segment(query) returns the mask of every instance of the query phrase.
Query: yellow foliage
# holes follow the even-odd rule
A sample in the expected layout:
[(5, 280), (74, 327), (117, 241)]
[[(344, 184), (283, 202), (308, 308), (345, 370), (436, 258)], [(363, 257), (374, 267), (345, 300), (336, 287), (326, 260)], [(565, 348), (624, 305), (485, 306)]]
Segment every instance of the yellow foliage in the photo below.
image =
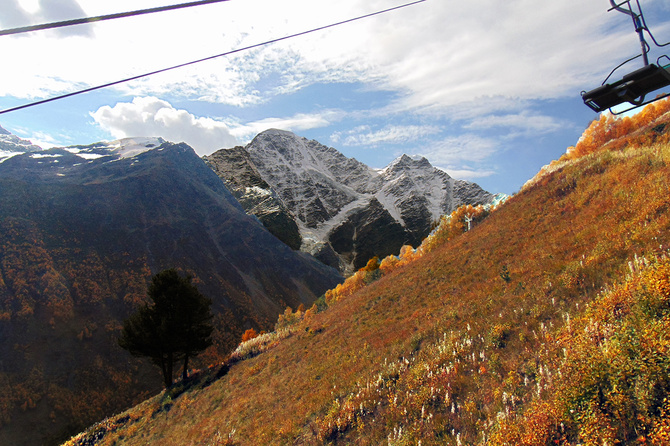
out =
[(375, 270), (379, 269), (379, 258), (376, 256), (372, 257), (367, 263), (365, 267), (361, 268), (360, 271), (369, 272), (375, 271)]
[(352, 294), (365, 286), (364, 278), (367, 271), (359, 271), (354, 274), (345, 280), (345, 282), (337, 285), (335, 289), (327, 291), (325, 295), (326, 302), (328, 305)]
[(318, 309), (316, 304), (313, 304), (312, 307), (311, 307), (304, 312), (304, 320), (308, 322), (312, 319), (314, 315), (318, 313)]
[(656, 422), (652, 431), (648, 439), (650, 444), (662, 446), (666, 446), (670, 445), (670, 398), (664, 400), (660, 418)]
[(400, 261), (400, 259), (394, 255), (389, 255), (381, 261), (379, 269), (381, 270), (382, 274), (386, 274), (396, 269)]
[[(638, 131), (651, 124), (667, 125), (667, 119), (665, 115), (670, 109), (670, 100), (666, 99), (648, 105), (639, 113), (630, 117), (620, 117), (607, 113), (602, 113), (598, 119), (593, 121), (585, 131), (579, 141), (574, 147), (570, 147), (561, 160), (573, 160), (603, 149), (614, 150), (621, 149), (627, 146), (636, 145), (647, 145), (660, 142), (668, 142), (668, 133), (649, 131)], [(660, 122), (662, 117), (664, 122)]]
[(666, 300), (670, 300), (670, 265), (665, 264), (660, 266), (655, 270), (653, 280), (657, 290), (660, 295)]
[[(558, 377), (545, 389), (546, 395), (536, 394), (524, 417), (503, 421), (495, 433), (493, 444), (538, 444), (562, 443), (565, 435), (579, 438), (580, 443), (589, 445), (616, 444), (626, 439), (635, 438), (639, 444), (670, 444), (670, 407), (667, 383), (670, 365), (666, 358), (670, 355), (670, 319), (668, 315), (668, 285), (670, 274), (670, 260), (664, 259), (649, 262), (636, 258), (635, 265), (630, 267), (633, 274), (626, 282), (599, 296), (580, 317), (568, 322), (543, 355), (550, 357), (563, 357), (561, 361), (541, 365), (544, 375)], [(567, 426), (565, 432), (555, 429), (559, 424)], [(495, 324), (492, 335), (500, 331)], [(648, 438), (638, 435), (650, 431)], [(660, 408), (658, 398), (665, 398)]]

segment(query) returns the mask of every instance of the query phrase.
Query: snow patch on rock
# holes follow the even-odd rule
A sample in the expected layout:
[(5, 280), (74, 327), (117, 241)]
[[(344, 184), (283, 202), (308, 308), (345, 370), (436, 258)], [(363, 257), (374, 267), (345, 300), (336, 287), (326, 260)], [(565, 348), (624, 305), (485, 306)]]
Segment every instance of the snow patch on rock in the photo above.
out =
[(19, 138), (19, 137), (8, 132), (4, 128), (0, 127), (0, 163), (1, 163), (15, 156), (24, 154), (30, 152), (34, 152), (43, 150), (40, 146), (34, 145), (31, 141)]
[(248, 212), (261, 215), (260, 207), (269, 206), (270, 202), (261, 203), (256, 199), (248, 201), (254, 206), (245, 205), (244, 200), (254, 195), (249, 188), (255, 183), (264, 184), (263, 190), (277, 198), (297, 225), (302, 243), (301, 249), (307, 252), (318, 251), (331, 243), (333, 251), (343, 255), (342, 263), (357, 267), (371, 253), (382, 255), (398, 250), (402, 244), (416, 244), (428, 234), (432, 223), (462, 204), (487, 204), (494, 197), (474, 183), (453, 179), (446, 172), (434, 167), (425, 157), (403, 155), (382, 169), (373, 169), (353, 158), (348, 158), (335, 149), (282, 130), (270, 129), (259, 134), (245, 147), (225, 149), (205, 158), (225, 181), (247, 188), (240, 201)]
[(167, 142), (165, 140), (159, 137), (134, 137), (132, 138), (125, 138), (110, 142), (108, 146), (110, 149), (111, 154), (117, 155), (122, 159), (135, 157), (140, 154), (156, 148)]

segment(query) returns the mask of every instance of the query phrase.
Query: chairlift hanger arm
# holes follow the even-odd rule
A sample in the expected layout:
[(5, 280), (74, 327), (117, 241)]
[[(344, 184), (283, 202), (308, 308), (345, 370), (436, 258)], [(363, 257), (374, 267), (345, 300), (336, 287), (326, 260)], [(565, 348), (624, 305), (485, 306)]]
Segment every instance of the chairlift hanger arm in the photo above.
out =
[[(665, 93), (652, 99), (646, 99), (647, 95), (663, 88), (670, 86), (670, 64), (660, 64), (663, 58), (670, 60), (667, 56), (659, 57), (656, 64), (650, 64), (648, 58), (651, 48), (645, 40), (644, 33), (646, 31), (658, 47), (667, 45), (659, 45), (647, 27), (639, 0), (623, 0), (620, 4), (613, 0), (609, 0), (612, 6), (610, 10), (615, 10), (632, 17), (642, 48), (642, 53), (617, 66), (607, 77), (601, 86), (590, 91), (581, 93), (584, 103), (596, 112), (601, 112), (627, 102), (632, 106), (623, 112), (637, 108), (663, 98), (670, 96), (670, 93)], [(622, 79), (611, 84), (607, 83), (613, 73), (627, 63), (641, 56), (645, 66), (626, 75)], [(638, 13), (631, 6), (631, 1), (635, 1)]]
[[(630, 0), (624, 0), (622, 3), (618, 4), (613, 0), (609, 0), (612, 7), (610, 10), (616, 10), (623, 13), (631, 16), (634, 18), (638, 16), (638, 15), (634, 13), (630, 7), (629, 2), (630, 4)], [(628, 4), (629, 8), (630, 9), (625, 9), (622, 5), (627, 4)]]
[(646, 22), (646, 20), (640, 6), (639, 5), (639, 0), (638, 1), (638, 6), (640, 9), (640, 18), (641, 20), (645, 30), (651, 39), (657, 47), (664, 47), (670, 45), (670, 41), (665, 43), (659, 43), (654, 36), (648, 26)]
[(631, 9), (626, 10), (621, 6), (625, 3), (628, 3), (630, 9), (630, 0), (626, 0), (619, 4), (615, 4), (614, 0), (609, 0), (612, 7), (610, 10), (617, 10), (625, 14), (632, 16), (636, 26), (636, 30), (638, 29), (642, 29), (646, 32), (657, 47), (664, 47), (670, 45), (670, 42), (663, 43), (659, 43), (654, 36), (648, 26), (641, 7), (639, 0), (636, 0), (638, 7), (639, 14), (635, 14)]
[[(670, 42), (660, 43), (655, 37), (648, 26), (639, 0), (634, 0), (636, 1), (639, 14), (635, 13), (630, 6), (630, 0), (623, 1), (619, 4), (616, 4), (614, 0), (609, 0), (612, 7), (610, 10), (616, 10), (625, 14), (630, 15), (633, 19), (637, 32), (645, 31), (657, 47), (664, 47), (670, 45)], [(622, 8), (624, 4), (628, 4), (629, 9)]]
[[(632, 19), (641, 44), (643, 61), (645, 66), (649, 64), (648, 58), (649, 46), (645, 40), (644, 35), (644, 31), (647, 30), (641, 11), (641, 8), (639, 4), (639, 0), (636, 0), (640, 14), (634, 12), (630, 6), (630, 0), (623, 1), (621, 4), (617, 4), (614, 0), (610, 0), (610, 4), (612, 5), (612, 9), (623, 13), (632, 17)], [(623, 7), (624, 3), (628, 5), (628, 9)]]

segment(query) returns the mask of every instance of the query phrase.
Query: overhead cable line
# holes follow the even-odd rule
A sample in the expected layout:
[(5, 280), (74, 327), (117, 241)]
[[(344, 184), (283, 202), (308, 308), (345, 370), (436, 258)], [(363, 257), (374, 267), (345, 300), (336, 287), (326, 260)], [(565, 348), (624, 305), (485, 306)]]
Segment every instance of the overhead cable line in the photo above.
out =
[(225, 2), (231, 0), (200, 0), (187, 3), (158, 7), (140, 10), (83, 18), (69, 20), (15, 28), (12, 29), (0, 30), (0, 36), (7, 35), (12, 35), (22, 33), (70, 26), (89, 23), (135, 16), (166, 11), (186, 8), (216, 3)]
[(260, 47), (286, 40), (331, 28), (356, 21), (386, 13), (427, 1), (425, 0), (418, 0), (409, 3), (342, 21), (300, 32), (260, 43), (255, 44), (208, 57), (168, 67), (120, 80), (84, 89), (58, 96), (25, 104), (0, 111), (0, 114), (3, 114), (50, 102), (93, 91), (113, 86), (157, 74), (214, 59)]

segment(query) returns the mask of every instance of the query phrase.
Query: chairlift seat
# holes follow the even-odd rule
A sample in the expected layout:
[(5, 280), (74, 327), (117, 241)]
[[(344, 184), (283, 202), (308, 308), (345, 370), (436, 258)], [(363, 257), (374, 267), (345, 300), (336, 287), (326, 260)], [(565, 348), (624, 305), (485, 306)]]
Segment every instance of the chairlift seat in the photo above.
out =
[(621, 80), (611, 84), (607, 84), (582, 94), (584, 103), (596, 112), (601, 112), (617, 105), (628, 102), (636, 106), (642, 105), (647, 94), (670, 85), (670, 65), (660, 67), (654, 64), (650, 64), (624, 76)]

